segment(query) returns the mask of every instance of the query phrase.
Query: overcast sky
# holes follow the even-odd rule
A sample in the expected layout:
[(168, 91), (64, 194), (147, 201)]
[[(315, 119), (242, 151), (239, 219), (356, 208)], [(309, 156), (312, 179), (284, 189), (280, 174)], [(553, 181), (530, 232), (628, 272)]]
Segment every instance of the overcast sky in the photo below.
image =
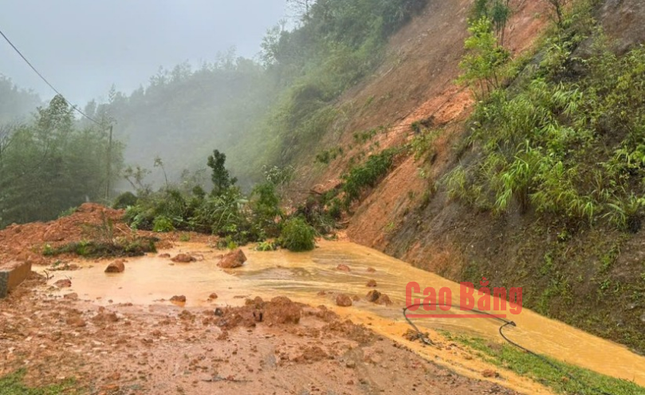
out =
[[(0, 0), (0, 28), (44, 76), (71, 101), (82, 106), (92, 98), (104, 98), (113, 82), (119, 90), (128, 92), (147, 82), (160, 66), (169, 68), (186, 60), (197, 65), (214, 59), (218, 51), (224, 51), (233, 46), (237, 48), (238, 54), (250, 57), (258, 53), (261, 40), (267, 29), (275, 25), (285, 14), (285, 0), (4, 0)], [(0, 73), (9, 77), (22, 88), (33, 89), (45, 99), (51, 98), (53, 93), (0, 37)]]

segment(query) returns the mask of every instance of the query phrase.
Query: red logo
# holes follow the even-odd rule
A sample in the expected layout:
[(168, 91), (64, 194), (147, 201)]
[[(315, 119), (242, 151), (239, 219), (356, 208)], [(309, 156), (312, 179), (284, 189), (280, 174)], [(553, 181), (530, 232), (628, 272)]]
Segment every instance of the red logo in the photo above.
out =
[(508, 314), (519, 315), (522, 309), (522, 287), (508, 289), (495, 287), (491, 292), (488, 280), (484, 277), (477, 291), (472, 283), (464, 282), (460, 284), (459, 300), (458, 304), (453, 302), (452, 290), (446, 286), (438, 289), (431, 287), (424, 288), (422, 293), (421, 286), (416, 282), (409, 282), (406, 287), (406, 305), (408, 311), (418, 313), (406, 315), (411, 318), (506, 318)]

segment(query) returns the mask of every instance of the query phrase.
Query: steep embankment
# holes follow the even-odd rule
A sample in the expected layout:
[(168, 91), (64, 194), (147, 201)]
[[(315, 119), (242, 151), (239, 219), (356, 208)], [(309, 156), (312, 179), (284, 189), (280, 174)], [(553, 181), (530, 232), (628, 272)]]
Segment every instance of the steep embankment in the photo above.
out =
[[(645, 349), (645, 340), (640, 329), (645, 321), (643, 249), (645, 238), (642, 231), (633, 235), (601, 223), (592, 226), (582, 223), (573, 225), (562, 217), (512, 208), (501, 214), (475, 208), (450, 198), (442, 178), (460, 163), (473, 163), (481, 159), (481, 151), (470, 149), (465, 142), (468, 128), (466, 122), (473, 108), (470, 93), (453, 83), (459, 72), (458, 64), (463, 54), (463, 42), (467, 35), (467, 19), (472, 1), (441, 2), (432, 0), (424, 12), (392, 39), (387, 63), (366, 83), (345, 96), (343, 103), (348, 118), (347, 127), (327, 135), (325, 148), (336, 156), (328, 166), (307, 167), (304, 179), (309, 187), (318, 183), (327, 188), (338, 183), (341, 176), (355, 162), (386, 147), (399, 146), (413, 139), (412, 123), (420, 121), (437, 131), (427, 160), (416, 160), (412, 152), (398, 159), (393, 170), (353, 208), (346, 232), (351, 240), (377, 249), (454, 280), (479, 282), (483, 276), (491, 280), (491, 286), (524, 286), (526, 306), (584, 329), (629, 345), (639, 350)], [(613, 49), (620, 55), (645, 39), (645, 7), (640, 2), (607, 0), (596, 6), (594, 16), (613, 42)], [(530, 47), (549, 24), (547, 2), (511, 1), (514, 12), (507, 29), (507, 46), (515, 56)], [(578, 56), (592, 46), (588, 39), (578, 47)]]

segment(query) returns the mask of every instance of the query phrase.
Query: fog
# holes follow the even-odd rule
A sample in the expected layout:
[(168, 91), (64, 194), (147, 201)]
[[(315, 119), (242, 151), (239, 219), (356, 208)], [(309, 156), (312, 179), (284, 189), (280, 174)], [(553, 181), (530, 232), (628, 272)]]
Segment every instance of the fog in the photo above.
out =
[[(5, 0), (0, 18), (0, 28), (46, 78), (72, 102), (81, 106), (93, 98), (104, 98), (113, 83), (119, 91), (130, 92), (141, 85), (145, 85), (161, 66), (169, 68), (186, 61), (194, 65), (213, 60), (217, 53), (236, 46), (237, 54), (252, 58), (259, 50), (259, 45), (267, 29), (275, 25), (285, 15), (285, 0), (237, 0), (233, 1), (215, 0), (119, 0), (99, 1), (77, 0), (32, 0), (10, 1)], [(21, 88), (35, 90), (45, 101), (55, 95), (17, 55), (6, 42), (0, 43), (0, 73), (10, 78)]]

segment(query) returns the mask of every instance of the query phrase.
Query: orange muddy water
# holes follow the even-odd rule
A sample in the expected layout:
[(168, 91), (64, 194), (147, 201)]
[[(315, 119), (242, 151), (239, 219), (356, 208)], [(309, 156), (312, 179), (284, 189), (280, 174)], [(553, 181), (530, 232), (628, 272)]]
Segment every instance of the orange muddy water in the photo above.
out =
[[(259, 252), (244, 248), (249, 261), (241, 268), (226, 271), (216, 266), (221, 252), (202, 244), (184, 243), (166, 252), (173, 256), (179, 253), (189, 253), (199, 260), (190, 264), (172, 263), (169, 259), (153, 255), (127, 260), (125, 273), (107, 274), (103, 272), (107, 263), (76, 262), (83, 269), (71, 272), (55, 272), (50, 284), (62, 278), (71, 278), (73, 291), (82, 299), (89, 299), (101, 304), (118, 303), (149, 304), (166, 303), (173, 295), (183, 295), (187, 298), (186, 306), (242, 305), (246, 297), (261, 296), (265, 298), (281, 295), (287, 296), (294, 300), (312, 305), (327, 305), (341, 315), (368, 326), (375, 331), (398, 341), (409, 327), (402, 317), (402, 309), (405, 305), (406, 285), (413, 280), (422, 287), (451, 288), (454, 302), (459, 302), (459, 285), (434, 274), (413, 267), (406, 263), (371, 249), (348, 242), (330, 242), (322, 241), (314, 251), (306, 253), (292, 253), (285, 251)], [(507, 317), (517, 323), (517, 328), (508, 328), (505, 332), (512, 340), (536, 352), (604, 374), (632, 381), (645, 387), (645, 358), (632, 353), (625, 347), (539, 315), (523, 308), (520, 314)], [(498, 332), (499, 322), (483, 318), (424, 318), (414, 320), (419, 327), (435, 336), (438, 329), (474, 335), (501, 342)], [(417, 353), (453, 369), (458, 373), (472, 376), (474, 362), (433, 347), (426, 347), (417, 342), (409, 345)], [(365, 286), (369, 280), (375, 280), (379, 291), (388, 295), (393, 302), (391, 306), (376, 305), (365, 300), (365, 296), (372, 288)], [(346, 308), (335, 307), (335, 293), (361, 296), (361, 300)], [(350, 272), (336, 270), (339, 264), (349, 265)], [(219, 296), (215, 302), (207, 300), (213, 292)]]

